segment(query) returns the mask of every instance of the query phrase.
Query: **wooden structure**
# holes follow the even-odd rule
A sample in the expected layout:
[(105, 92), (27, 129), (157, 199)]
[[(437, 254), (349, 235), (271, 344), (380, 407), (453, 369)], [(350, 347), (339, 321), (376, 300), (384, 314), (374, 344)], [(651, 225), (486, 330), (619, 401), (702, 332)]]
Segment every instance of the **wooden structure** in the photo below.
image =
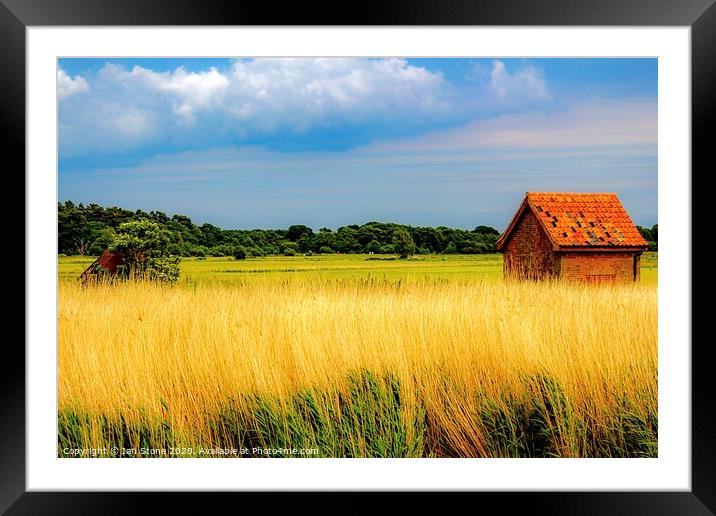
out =
[(496, 244), (497, 250), (505, 255), (503, 267), (505, 278), (513, 279), (534, 279), (561, 278), (591, 282), (621, 282), (638, 281), (640, 273), (640, 256), (649, 246), (639, 232), (615, 193), (549, 193), (527, 192), (515, 215)]
[(119, 266), (124, 264), (124, 259), (122, 253), (113, 253), (107, 250), (105, 250), (95, 261), (90, 264), (80, 276), (79, 279), (84, 283), (98, 279), (104, 276), (116, 276)]

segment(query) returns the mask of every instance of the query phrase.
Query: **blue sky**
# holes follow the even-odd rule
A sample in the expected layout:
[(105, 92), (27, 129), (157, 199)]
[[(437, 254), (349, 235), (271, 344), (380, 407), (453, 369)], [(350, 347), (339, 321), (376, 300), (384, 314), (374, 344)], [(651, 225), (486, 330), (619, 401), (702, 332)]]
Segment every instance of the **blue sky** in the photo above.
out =
[(284, 228), (291, 224), (305, 224), (315, 229), (376, 221), (469, 228), (484, 224), (503, 229), (526, 191), (616, 191), (637, 224), (648, 226), (657, 223), (657, 59), (435, 59), (365, 58), (283, 59), (69, 59), (58, 61), (59, 159), (59, 199), (189, 215), (195, 223), (209, 222), (224, 228)]

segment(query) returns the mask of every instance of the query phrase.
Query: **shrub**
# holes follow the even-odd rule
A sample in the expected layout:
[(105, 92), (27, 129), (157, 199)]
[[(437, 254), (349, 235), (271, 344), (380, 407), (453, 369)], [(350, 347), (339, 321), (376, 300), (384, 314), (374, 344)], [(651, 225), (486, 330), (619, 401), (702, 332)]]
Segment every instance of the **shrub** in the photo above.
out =
[(247, 253), (246, 249), (242, 246), (237, 246), (235, 249), (234, 254), (234, 258), (237, 260), (241, 260), (246, 259), (247, 255)]
[(451, 241), (446, 247), (443, 252), (445, 254), (455, 254), (457, 253), (457, 249), (455, 243)]
[(283, 254), (286, 256), (295, 256), (298, 252), (298, 245), (292, 242), (284, 242), (283, 245)]
[(121, 252), (124, 258), (124, 264), (118, 268), (119, 276), (123, 278), (144, 279), (174, 282), (179, 278), (179, 257), (170, 254), (167, 250), (171, 235), (168, 230), (149, 220), (142, 219), (129, 221), (121, 224), (109, 247), (110, 252)]
[(366, 250), (370, 253), (380, 253), (381, 248), (380, 244), (377, 240), (373, 240), (369, 242), (370, 243), (366, 246)]
[(280, 253), (279, 248), (272, 244), (267, 244), (269, 245), (264, 246), (263, 250), (265, 255), (275, 255)]
[(208, 254), (208, 249), (204, 246), (195, 246), (197, 247), (192, 247), (190, 250), (190, 254), (191, 256), (200, 257), (204, 257)]
[(163, 256), (152, 259), (152, 265), (148, 269), (148, 273), (149, 279), (157, 281), (175, 282), (179, 277), (179, 258), (176, 256)]

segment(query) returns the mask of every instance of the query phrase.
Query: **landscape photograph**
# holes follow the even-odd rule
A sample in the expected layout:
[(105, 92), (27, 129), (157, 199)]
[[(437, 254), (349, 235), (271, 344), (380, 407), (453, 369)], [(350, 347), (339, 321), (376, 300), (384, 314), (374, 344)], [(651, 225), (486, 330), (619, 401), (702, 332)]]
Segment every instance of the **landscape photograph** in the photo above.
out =
[(658, 97), (657, 58), (411, 58), (391, 57), (62, 58), (57, 60), (58, 155), (57, 160), (57, 458), (658, 458)]

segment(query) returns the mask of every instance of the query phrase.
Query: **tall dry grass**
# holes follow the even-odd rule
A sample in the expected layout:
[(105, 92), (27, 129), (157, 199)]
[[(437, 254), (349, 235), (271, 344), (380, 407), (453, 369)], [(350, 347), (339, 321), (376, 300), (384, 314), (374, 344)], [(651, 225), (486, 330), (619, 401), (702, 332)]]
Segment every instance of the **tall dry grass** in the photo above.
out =
[(202, 284), (193, 289), (136, 283), (89, 287), (61, 283), (59, 289), (59, 450), (67, 446), (189, 446), (222, 446), (317, 447), (321, 456), (655, 456), (657, 449), (657, 286), (584, 286), (560, 283), (516, 284), (433, 281), (399, 282), (348, 280), (344, 281), (278, 282), (238, 286)]

